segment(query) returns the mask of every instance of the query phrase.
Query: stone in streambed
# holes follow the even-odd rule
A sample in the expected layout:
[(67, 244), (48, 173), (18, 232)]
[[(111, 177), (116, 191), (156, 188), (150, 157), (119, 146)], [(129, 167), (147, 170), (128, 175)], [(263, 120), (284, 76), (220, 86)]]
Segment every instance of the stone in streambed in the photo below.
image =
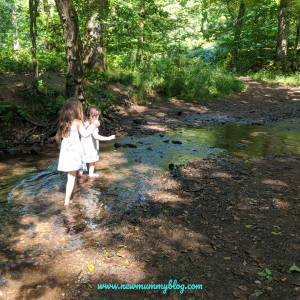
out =
[(147, 124), (147, 121), (145, 119), (139, 118), (137, 118), (133, 120), (133, 123), (143, 125), (143, 124)]
[(153, 216), (157, 216), (160, 212), (161, 214), (162, 208), (160, 207), (155, 207), (150, 210), (150, 214)]
[(259, 292), (255, 292), (257, 293), (251, 294), (248, 298), (248, 300), (254, 300), (259, 299), (257, 298), (261, 295), (260, 294)]
[(115, 142), (114, 145), (115, 148), (123, 147), (121, 146), (123, 145), (117, 142)]
[(175, 144), (182, 144), (182, 142), (181, 141), (173, 140), (172, 143)]
[(199, 249), (201, 253), (205, 255), (214, 253), (214, 250), (210, 247), (205, 246), (207, 245), (200, 245), (200, 248)]
[(31, 154), (36, 155), (41, 155), (41, 153), (38, 149), (32, 148), (30, 151)]
[(172, 170), (174, 169), (174, 164), (172, 163), (170, 164), (169, 165), (169, 169)]
[(2, 149), (3, 153), (11, 155), (15, 155), (16, 154), (12, 151), (8, 149)]
[(137, 146), (133, 144), (127, 143), (128, 144), (124, 144), (122, 147), (136, 148), (137, 148)]

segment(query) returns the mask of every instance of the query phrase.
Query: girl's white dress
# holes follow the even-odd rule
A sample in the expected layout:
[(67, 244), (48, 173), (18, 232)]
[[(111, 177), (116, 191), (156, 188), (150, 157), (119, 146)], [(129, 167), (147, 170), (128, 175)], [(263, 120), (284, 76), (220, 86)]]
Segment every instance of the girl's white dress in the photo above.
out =
[(70, 133), (68, 138), (64, 138), (61, 144), (60, 153), (59, 157), (58, 170), (65, 172), (76, 171), (80, 169), (86, 169), (86, 164), (84, 159), (84, 155), (82, 147), (80, 140), (80, 136), (77, 128), (74, 123), (74, 121), (71, 127)]
[[(90, 163), (95, 162), (99, 160), (99, 141), (94, 138), (92, 134), (89, 137), (85, 138), (81, 137), (81, 142), (84, 154), (85, 159), (84, 157), (86, 163)], [(84, 125), (86, 129), (89, 127), (89, 122), (85, 122)]]

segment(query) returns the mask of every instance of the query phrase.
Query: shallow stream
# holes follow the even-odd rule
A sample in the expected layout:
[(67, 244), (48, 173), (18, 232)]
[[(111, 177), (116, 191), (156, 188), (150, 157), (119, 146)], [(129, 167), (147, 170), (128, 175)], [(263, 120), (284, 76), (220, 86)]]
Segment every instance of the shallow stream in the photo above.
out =
[(0, 154), (0, 271), (0, 298), (14, 299), (21, 295), (26, 286), (31, 286), (36, 291), (41, 288), (45, 288), (62, 281), (66, 283), (70, 277), (77, 274), (88, 263), (97, 264), (85, 259), (91, 255), (99, 237), (107, 233), (103, 228), (103, 224), (120, 222), (121, 214), (133, 212), (136, 207), (147, 207), (147, 195), (155, 193), (165, 187), (160, 175), (167, 170), (170, 164), (184, 164), (189, 161), (213, 156), (228, 159), (233, 156), (246, 159), (252, 157), (263, 157), (287, 153), (300, 153), (299, 119), (291, 119), (276, 123), (271, 123), (266, 126), (238, 125), (221, 125), (195, 128), (189, 127), (145, 137), (129, 137), (116, 140), (122, 144), (134, 144), (137, 148), (122, 147), (117, 150), (113, 147), (114, 141), (101, 144), (100, 160), (96, 165), (96, 169), (100, 176), (91, 182), (85, 175), (79, 184), (81, 191), (75, 195), (72, 206), (66, 210), (63, 205), (66, 181), (66, 174), (57, 171), (58, 152), (56, 148), (44, 148), (42, 156), (33, 156), (29, 154), (19, 154), (12, 156)]

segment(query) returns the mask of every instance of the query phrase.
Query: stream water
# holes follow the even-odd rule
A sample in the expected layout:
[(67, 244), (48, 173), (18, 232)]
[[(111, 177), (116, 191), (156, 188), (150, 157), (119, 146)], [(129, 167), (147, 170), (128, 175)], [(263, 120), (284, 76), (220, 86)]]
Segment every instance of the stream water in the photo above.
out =
[[(81, 191), (74, 196), (73, 204), (67, 211), (63, 205), (66, 181), (66, 174), (57, 171), (58, 153), (57, 148), (45, 148), (41, 156), (33, 156), (29, 154), (19, 154), (12, 156), (0, 154), (0, 288), (0, 299), (13, 299), (18, 298), (29, 285), (34, 292), (62, 282), (67, 283), (71, 276), (80, 272), (84, 264), (92, 263), (85, 258), (95, 256), (93, 248), (99, 238), (107, 233), (102, 226), (108, 222), (117, 223), (124, 212), (130, 213), (138, 206), (147, 206), (147, 195), (163, 189), (164, 184), (160, 179), (160, 174), (168, 169), (169, 163), (182, 164), (195, 159), (199, 160), (211, 156), (228, 159), (233, 156), (242, 158), (261, 157), (286, 153), (300, 153), (300, 138), (298, 133), (300, 125), (299, 119), (290, 119), (265, 126), (237, 125), (218, 125), (213, 127), (185, 128), (146, 137), (128, 137), (117, 140), (122, 144), (134, 144), (137, 148), (123, 147), (116, 150), (111, 142), (101, 144), (100, 161), (95, 165), (100, 177), (90, 181), (85, 175), (79, 184)], [(171, 141), (179, 141), (183, 144), (176, 144)]]

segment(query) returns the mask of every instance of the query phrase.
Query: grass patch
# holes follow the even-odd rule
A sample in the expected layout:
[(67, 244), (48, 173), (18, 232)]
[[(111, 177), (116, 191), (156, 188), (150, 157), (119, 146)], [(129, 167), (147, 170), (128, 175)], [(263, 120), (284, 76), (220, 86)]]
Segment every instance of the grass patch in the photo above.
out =
[(298, 72), (291, 74), (285, 74), (281, 72), (277, 71), (271, 71), (261, 70), (255, 73), (249, 73), (246, 75), (252, 79), (257, 80), (258, 80), (269, 83), (270, 84), (278, 84), (280, 83), (293, 86), (299, 86), (300, 84), (300, 72)]
[(235, 78), (234, 74), (220, 67), (205, 63), (201, 60), (197, 58), (191, 59), (183, 58), (179, 61), (175, 61), (168, 57), (166, 58), (153, 58), (147, 62), (143, 62), (139, 67), (134, 70), (127, 70), (123, 68), (115, 68), (114, 73), (110, 72), (109, 77), (113, 80), (118, 81), (129, 86), (131, 98), (134, 102), (146, 101), (156, 96), (168, 99), (176, 98), (186, 100), (205, 100), (224, 97), (238, 92), (246, 88), (245, 84)]

